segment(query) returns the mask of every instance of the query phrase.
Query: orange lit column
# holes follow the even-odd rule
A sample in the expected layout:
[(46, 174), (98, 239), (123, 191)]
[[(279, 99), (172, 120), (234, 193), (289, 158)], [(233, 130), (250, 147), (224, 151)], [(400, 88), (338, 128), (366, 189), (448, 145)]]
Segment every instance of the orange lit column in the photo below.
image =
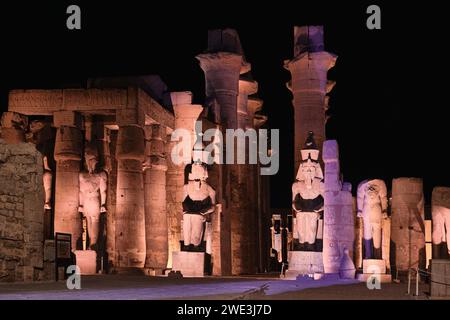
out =
[[(172, 141), (169, 135), (166, 147), (166, 153), (168, 157), (167, 183), (166, 187), (167, 205), (168, 231), (169, 246), (168, 261), (168, 268), (172, 268), (172, 252), (180, 250), (181, 228), (182, 214), (183, 188), (185, 181), (185, 163), (177, 164), (172, 161), (171, 155), (173, 150), (177, 147), (181, 147), (180, 141)], [(203, 110), (203, 106), (192, 104), (192, 92), (171, 92), (171, 99), (175, 116), (175, 129), (186, 129), (190, 134), (190, 140), (185, 142), (189, 144), (186, 148), (191, 153), (193, 147), (196, 140), (195, 129), (195, 123)], [(181, 149), (178, 155), (184, 156)], [(188, 158), (192, 157), (189, 153)]]
[(159, 275), (167, 268), (168, 256), (168, 236), (167, 221), (166, 198), (166, 174), (167, 168), (163, 137), (166, 129), (157, 123), (144, 128), (146, 136), (146, 160), (144, 166), (144, 191), (145, 213), (146, 254), (145, 268), (149, 270), (151, 275)]
[(128, 88), (128, 105), (124, 108), (117, 111), (116, 119), (119, 126), (116, 151), (116, 157), (118, 162), (117, 179), (115, 228), (117, 268), (143, 268), (145, 263), (146, 251), (144, 209), (144, 192), (142, 164), (144, 160), (145, 144), (145, 139), (143, 127), (144, 123), (144, 116), (137, 106), (136, 89)]
[(313, 131), (318, 148), (321, 150), (325, 136), (325, 110), (326, 106), (325, 95), (332, 89), (334, 82), (327, 82), (327, 73), (329, 69), (333, 67), (337, 58), (335, 55), (324, 51), (323, 30), (323, 26), (303, 26), (301, 27), (294, 27), (294, 59), (285, 61), (284, 67), (291, 72), (292, 80), (288, 84), (288, 88), (293, 92), (294, 120), (295, 129), (294, 150), (295, 159), (294, 176), (298, 170), (301, 160), (300, 151), (303, 143), (306, 139), (309, 131)]
[(55, 145), (54, 156), (56, 163), (55, 200), (54, 227), (55, 232), (68, 233), (72, 235), (72, 250), (81, 249), (81, 238), (82, 230), (80, 213), (78, 212), (79, 198), (79, 182), (80, 162), (82, 158), (82, 145), (83, 137), (80, 129), (82, 120), (80, 114), (70, 111), (54, 112), (53, 119), (53, 123), (57, 130)]

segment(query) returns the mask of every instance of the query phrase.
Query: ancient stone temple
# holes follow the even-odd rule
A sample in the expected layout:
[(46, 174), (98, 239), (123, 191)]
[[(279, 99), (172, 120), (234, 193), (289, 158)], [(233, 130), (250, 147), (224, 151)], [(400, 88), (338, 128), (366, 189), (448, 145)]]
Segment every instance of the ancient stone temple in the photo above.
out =
[[(54, 251), (53, 237), (55, 233), (70, 234), (72, 254), (82, 273), (142, 271), (150, 275), (166, 274), (172, 269), (174, 253), (185, 251), (186, 218), (183, 214), (184, 188), (191, 165), (174, 162), (171, 155), (181, 143), (173, 133), (180, 129), (187, 131), (192, 139), (182, 140), (184, 150), (190, 151), (182, 157), (192, 159), (195, 140), (206, 130), (212, 128), (225, 133), (225, 129), (259, 129), (268, 119), (259, 113), (263, 102), (255, 96), (258, 86), (249, 73), (251, 68), (245, 57), (236, 31), (227, 29), (209, 31), (207, 51), (197, 56), (200, 66), (205, 73), (207, 98), (204, 105), (194, 104), (191, 92), (170, 92), (158, 76), (89, 79), (85, 88), (68, 88), (49, 90), (14, 90), (9, 93), (8, 111), (2, 116), (2, 143), (0, 169), (2, 180), (1, 208), (2, 214), (1, 235), (10, 240), (3, 245), (12, 247), (17, 243), (25, 251), (12, 255), (1, 253), (0, 273), (6, 272), (8, 280), (34, 279), (43, 278), (44, 247)], [(215, 194), (210, 216), (204, 224), (198, 251), (208, 254), (209, 274), (220, 275), (255, 273), (266, 269), (265, 244), (267, 235), (254, 226), (270, 224), (268, 179), (259, 175), (260, 164), (246, 162), (242, 164), (225, 165), (220, 163), (208, 165), (208, 184)], [(19, 233), (9, 235), (4, 231), (5, 222)], [(9, 183), (18, 179), (25, 182), (23, 187)], [(236, 143), (225, 141), (225, 148), (236, 148)], [(27, 261), (23, 262), (31, 248), (37, 248)]]

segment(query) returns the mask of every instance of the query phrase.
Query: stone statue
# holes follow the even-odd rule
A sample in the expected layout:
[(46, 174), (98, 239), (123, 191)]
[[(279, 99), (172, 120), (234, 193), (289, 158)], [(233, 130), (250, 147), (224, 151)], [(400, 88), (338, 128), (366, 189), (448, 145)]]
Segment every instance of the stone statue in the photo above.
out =
[(36, 144), (36, 148), (42, 154), (43, 166), (43, 182), (45, 194), (44, 210), (51, 210), (52, 189), (53, 171), (51, 168), (50, 160), (52, 156), (53, 152), (52, 143), (52, 130), (49, 123), (39, 120), (32, 120), (29, 125), (29, 130), (26, 134), (26, 141)]
[(382, 252), (383, 220), (388, 219), (387, 208), (388, 205), (386, 184), (381, 180), (376, 179), (363, 181), (358, 185), (357, 194), (357, 217), (362, 218), (363, 220), (364, 255), (364, 259), (382, 259)]
[(309, 132), (304, 148), (301, 150), (302, 160), (299, 167), (296, 179), (292, 186), (292, 206), (296, 219), (296, 230), (300, 244), (307, 244), (311, 245), (315, 243), (318, 229), (318, 221), (323, 210), (324, 202), (323, 194), (324, 190), (323, 179), (323, 173), (320, 164), (318, 160), (319, 156), (319, 151), (314, 141), (313, 133)]
[(204, 228), (204, 224), (209, 218), (210, 214), (214, 212), (216, 200), (215, 199), (215, 191), (206, 181), (208, 177), (208, 173), (206, 165), (205, 151), (199, 151), (198, 143), (194, 146), (193, 159), (194, 161), (191, 167), (188, 179), (188, 183), (184, 185), (184, 195), (182, 204), (183, 208), (183, 234), (184, 244), (188, 251), (198, 251), (203, 237)]
[(446, 258), (441, 247), (446, 241), (447, 247), (448, 255), (450, 255), (450, 187), (434, 187), (432, 194), (432, 215), (433, 231), (432, 235), (433, 247), (433, 258), (439, 259)]
[(98, 239), (100, 214), (106, 211), (107, 176), (105, 172), (97, 170), (98, 158), (98, 152), (95, 147), (88, 145), (85, 149), (85, 169), (79, 175), (79, 212), (81, 212), (86, 219), (87, 223), (87, 229), (90, 241), (90, 249), (95, 249)]
[(43, 164), (44, 168), (43, 177), (43, 182), (45, 194), (45, 198), (44, 209), (47, 210), (51, 210), (52, 187), (52, 183), (53, 175), (52, 171), (49, 166), (47, 156), (43, 156)]

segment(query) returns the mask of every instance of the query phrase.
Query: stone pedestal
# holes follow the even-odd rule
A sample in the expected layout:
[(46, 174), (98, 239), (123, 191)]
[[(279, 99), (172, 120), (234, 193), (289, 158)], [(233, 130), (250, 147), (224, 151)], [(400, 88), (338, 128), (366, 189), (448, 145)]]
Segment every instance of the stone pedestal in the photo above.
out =
[(294, 251), (288, 251), (288, 257), (289, 267), (285, 274), (285, 280), (295, 280), (299, 276), (317, 273), (324, 273), (323, 257), (322, 252), (295, 251)]
[(430, 290), (432, 298), (444, 298), (442, 297), (450, 298), (450, 260), (432, 259), (431, 262), (431, 290)]
[(387, 268), (386, 270), (386, 265), (385, 260), (381, 259), (363, 259), (363, 274), (357, 274), (357, 279), (362, 282), (365, 282), (372, 277), (376, 277), (381, 283), (388, 283), (392, 281), (392, 277), (390, 274), (386, 274)]
[(76, 250), (74, 252), (76, 259), (76, 264), (80, 269), (81, 274), (84, 275), (89, 275), (96, 274), (97, 272), (97, 255), (95, 251), (93, 250)]
[(184, 277), (204, 277), (205, 273), (205, 264), (207, 261), (206, 253), (202, 252), (193, 252), (181, 251), (177, 251), (172, 253), (172, 271), (180, 271)]

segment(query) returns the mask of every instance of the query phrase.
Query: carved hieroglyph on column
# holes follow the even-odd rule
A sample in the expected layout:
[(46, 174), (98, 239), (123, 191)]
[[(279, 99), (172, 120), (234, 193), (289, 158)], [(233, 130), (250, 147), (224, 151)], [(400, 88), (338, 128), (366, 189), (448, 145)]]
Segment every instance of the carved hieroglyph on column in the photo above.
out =
[(303, 26), (301, 27), (294, 27), (294, 59), (285, 61), (284, 67), (291, 72), (292, 80), (288, 84), (288, 88), (292, 91), (293, 95), (295, 135), (294, 147), (295, 161), (295, 168), (298, 168), (301, 161), (300, 154), (302, 143), (306, 140), (309, 130), (314, 132), (319, 150), (321, 150), (323, 142), (325, 139), (325, 114), (324, 107), (326, 103), (325, 96), (333, 88), (334, 82), (327, 82), (327, 71), (334, 66), (337, 56), (328, 52), (324, 51), (323, 26)]
[(340, 178), (339, 151), (337, 141), (333, 140), (326, 140), (323, 145), (323, 159), (325, 167), (324, 220), (323, 251), (323, 260), (325, 273), (338, 273), (341, 266), (341, 261), (344, 256), (344, 250), (347, 248), (349, 257), (353, 257), (354, 228), (353, 201), (351, 190), (351, 185), (347, 183), (343, 185)]
[(441, 252), (446, 248), (439, 248), (446, 243), (448, 255), (450, 255), (450, 187), (434, 187), (432, 195), (432, 209), (433, 231), (432, 235), (433, 247), (433, 259), (445, 258), (445, 252)]
[(142, 114), (138, 107), (136, 102), (132, 90), (129, 94), (129, 99), (128, 104), (125, 108), (117, 110), (116, 120), (119, 126), (116, 151), (116, 157), (118, 162), (116, 204), (116, 213), (115, 218), (116, 222), (115, 231), (117, 267), (121, 268), (127, 267), (144, 268), (146, 251), (145, 246), (145, 230), (143, 176), (142, 164), (144, 160), (145, 146), (145, 137), (143, 127), (144, 123)]
[(167, 268), (168, 256), (168, 243), (166, 197), (166, 175), (167, 167), (165, 149), (163, 138), (165, 138), (165, 128), (158, 124), (145, 127), (146, 139), (146, 160), (144, 164), (144, 183), (146, 246), (146, 255), (145, 268), (152, 269), (154, 274), (161, 274)]
[(424, 214), (424, 207), (423, 184), (422, 179), (416, 178), (397, 178), (392, 180), (392, 207), (391, 218), (392, 222), (391, 231), (391, 237), (395, 254), (395, 264), (398, 271), (408, 271), (410, 268), (425, 267), (425, 237)]
[[(195, 123), (203, 110), (203, 106), (192, 104), (192, 92), (171, 92), (171, 98), (175, 116), (175, 129), (186, 129), (190, 134), (190, 139), (183, 143), (172, 141), (169, 135), (166, 147), (166, 152), (169, 156), (167, 175), (167, 184), (166, 188), (167, 204), (168, 234), (169, 249), (168, 256), (168, 268), (172, 268), (172, 252), (179, 251), (180, 247), (181, 226), (182, 214), (183, 188), (185, 181), (185, 164), (174, 164), (171, 158), (171, 154), (175, 147), (180, 147), (176, 154), (191, 159), (191, 154), (193, 146), (196, 140)], [(190, 150), (188, 155), (183, 155), (183, 150)]]
[(58, 128), (56, 136), (54, 155), (57, 164), (56, 171), (54, 227), (55, 232), (68, 233), (72, 234), (72, 249), (81, 248), (81, 222), (80, 215), (78, 211), (79, 197), (79, 181), (80, 163), (82, 152), (82, 142), (83, 138), (80, 130), (81, 126), (81, 117), (78, 113), (70, 111), (55, 112), (53, 117), (54, 126)]

